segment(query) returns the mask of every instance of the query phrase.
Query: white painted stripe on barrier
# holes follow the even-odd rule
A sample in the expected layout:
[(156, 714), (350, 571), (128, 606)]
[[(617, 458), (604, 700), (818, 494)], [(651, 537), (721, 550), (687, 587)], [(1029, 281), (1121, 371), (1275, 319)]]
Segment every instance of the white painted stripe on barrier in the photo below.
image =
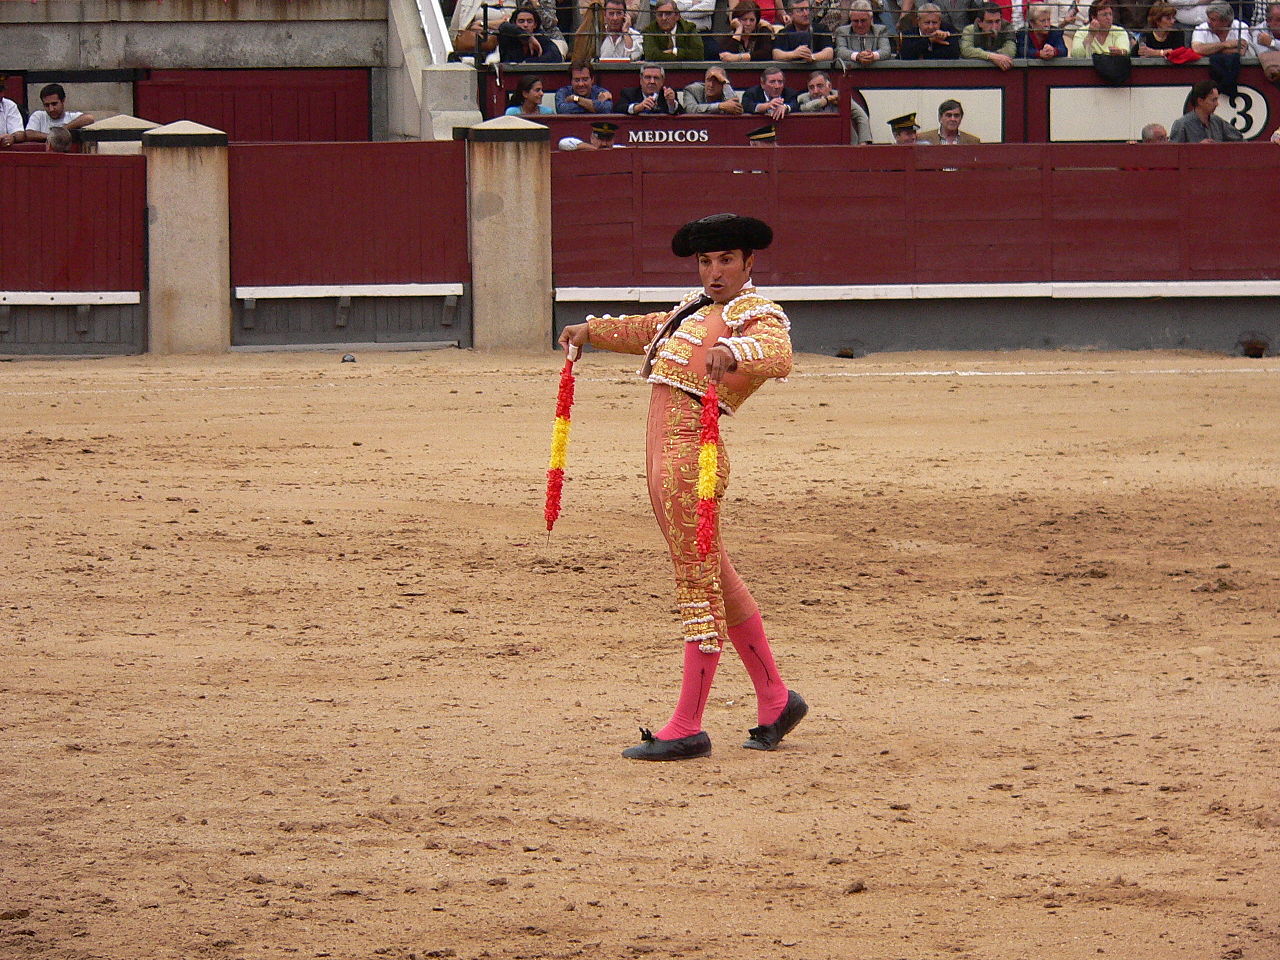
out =
[[(1280, 281), (1249, 281), (1103, 282), (972, 284), (917, 284), (778, 286), (766, 285), (759, 288), (762, 293), (780, 302), (998, 298), (1049, 298), (1062, 299), (1244, 297), (1280, 296)], [(555, 289), (556, 302), (629, 302), (664, 303), (679, 300), (690, 287), (566, 287)]]
[(47, 292), (25, 291), (0, 291), (0, 304), (31, 306), (61, 306), (137, 304), (141, 302), (141, 293), (136, 291), (51, 291)]
[(240, 286), (235, 288), (235, 296), (239, 299), (282, 299), (336, 297), (344, 296), (357, 297), (401, 297), (462, 295), (465, 287), (460, 283), (407, 283), (403, 284), (356, 284), (277, 286)]

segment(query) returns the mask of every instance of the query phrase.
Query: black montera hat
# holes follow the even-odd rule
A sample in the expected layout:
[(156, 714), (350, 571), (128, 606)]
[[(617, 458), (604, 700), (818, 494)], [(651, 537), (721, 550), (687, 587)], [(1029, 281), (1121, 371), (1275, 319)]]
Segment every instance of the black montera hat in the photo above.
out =
[(701, 253), (724, 250), (762, 250), (769, 246), (773, 238), (773, 232), (767, 224), (760, 220), (728, 213), (721, 213), (686, 223), (672, 238), (672, 251), (678, 257), (686, 257)]
[(608, 121), (598, 121), (591, 124), (592, 131), (599, 137), (607, 139), (613, 138), (619, 128), (618, 124)]
[(886, 121), (894, 133), (904, 130), (919, 130), (916, 120), (916, 113), (912, 112)]

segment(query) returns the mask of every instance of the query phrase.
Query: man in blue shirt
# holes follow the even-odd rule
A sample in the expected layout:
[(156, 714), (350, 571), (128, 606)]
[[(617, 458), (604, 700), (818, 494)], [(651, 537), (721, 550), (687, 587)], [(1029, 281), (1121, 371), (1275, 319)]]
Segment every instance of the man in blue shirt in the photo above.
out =
[(594, 69), (588, 64), (577, 63), (570, 67), (570, 84), (557, 90), (555, 97), (556, 114), (605, 113), (613, 112), (612, 93), (595, 83)]

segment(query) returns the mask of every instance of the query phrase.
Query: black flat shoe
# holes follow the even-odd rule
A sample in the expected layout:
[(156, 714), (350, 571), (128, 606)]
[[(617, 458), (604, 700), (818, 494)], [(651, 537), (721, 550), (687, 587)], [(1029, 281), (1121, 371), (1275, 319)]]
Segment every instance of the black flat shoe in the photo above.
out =
[(711, 753), (711, 741), (705, 730), (693, 735), (681, 738), (666, 740), (655, 738), (648, 729), (640, 728), (642, 742), (638, 745), (625, 749), (622, 753), (623, 758), (654, 761), (670, 761), (697, 758), (707, 756)]
[(755, 727), (749, 730), (749, 739), (742, 746), (747, 749), (766, 751), (774, 751), (780, 742), (807, 714), (808, 706), (803, 697), (793, 690), (789, 690), (787, 703), (779, 717), (774, 723)]

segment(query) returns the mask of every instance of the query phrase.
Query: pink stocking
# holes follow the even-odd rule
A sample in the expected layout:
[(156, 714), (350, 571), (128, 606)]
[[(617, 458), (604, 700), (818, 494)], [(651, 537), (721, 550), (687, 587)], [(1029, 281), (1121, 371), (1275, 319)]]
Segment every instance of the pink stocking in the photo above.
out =
[(702, 730), (702, 718), (721, 653), (703, 653), (696, 642), (685, 642), (682, 687), (677, 705), (669, 723), (655, 735), (660, 740), (676, 739), (696, 734)]
[(757, 698), (758, 723), (764, 725), (776, 722), (788, 702), (788, 691), (779, 674), (763, 626), (762, 620), (758, 612), (743, 622), (728, 628), (729, 637), (746, 668), (754, 686)]

